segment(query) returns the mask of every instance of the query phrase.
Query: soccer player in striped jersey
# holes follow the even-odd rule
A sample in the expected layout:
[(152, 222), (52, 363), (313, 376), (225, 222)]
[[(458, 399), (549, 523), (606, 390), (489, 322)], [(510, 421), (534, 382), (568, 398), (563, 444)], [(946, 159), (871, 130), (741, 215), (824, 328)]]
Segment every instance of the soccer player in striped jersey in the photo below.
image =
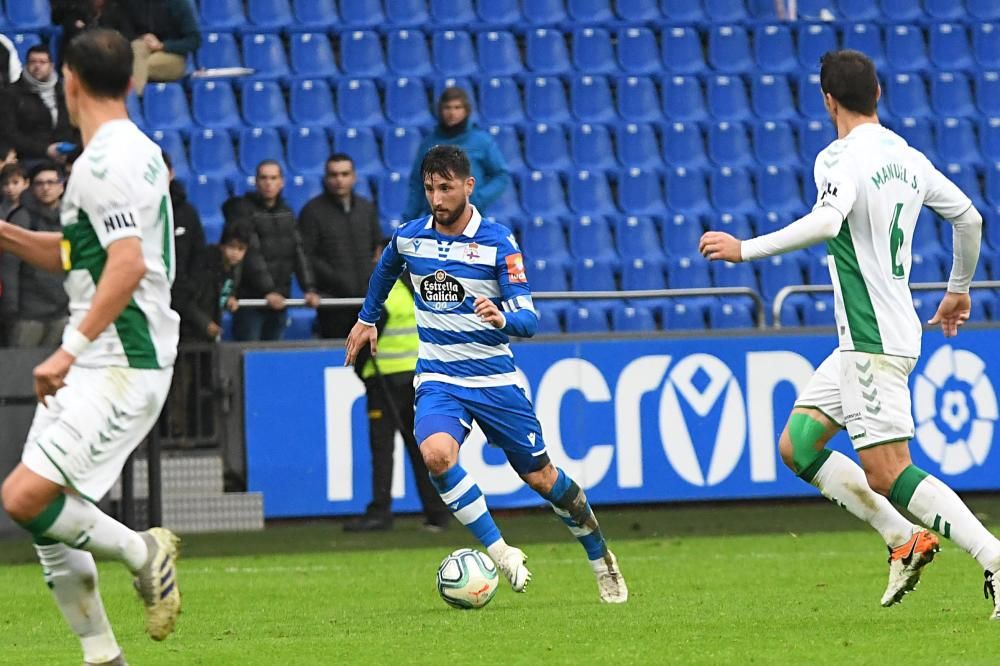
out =
[(475, 185), (467, 155), (457, 146), (439, 145), (428, 151), (420, 167), (431, 215), (413, 220), (399, 228), (385, 249), (370, 281), (367, 298), (347, 341), (346, 364), (352, 364), (365, 344), (377, 354), (376, 327), (385, 300), (397, 277), (407, 268), (413, 284), (420, 345), (417, 364), (415, 434), (435, 487), (456, 518), (482, 543), (517, 593), (523, 592), (531, 576), (522, 550), (507, 544), (489, 512), (482, 491), (458, 462), (459, 448), (476, 421), (491, 443), (503, 449), (511, 466), (529, 486), (547, 500), (583, 546), (597, 579), (602, 602), (624, 603), (629, 595), (614, 554), (609, 550), (583, 489), (549, 460), (541, 429), (525, 392), (519, 386), (508, 336), (531, 337), (538, 326), (521, 254), (510, 230), (483, 218), (469, 200)]
[[(922, 205), (933, 209), (953, 225), (954, 257), (947, 291), (930, 323), (940, 325), (946, 337), (954, 336), (970, 314), (969, 289), (979, 256), (982, 220), (969, 198), (902, 138), (878, 123), (877, 106), (880, 90), (873, 61), (855, 50), (829, 52), (822, 57), (820, 80), (826, 106), (839, 137), (817, 156), (814, 173), (819, 196), (812, 212), (779, 231), (742, 242), (723, 232), (706, 232), (699, 249), (708, 260), (745, 261), (779, 254), (826, 241), (834, 293), (839, 346), (819, 367), (797, 401), (778, 444), (783, 460), (796, 474), (879, 532), (889, 549), (889, 583), (880, 603), (888, 607), (900, 601), (918, 582), (921, 571), (939, 549), (938, 537), (906, 520), (892, 505), (903, 506), (928, 529), (937, 530), (973, 556), (985, 571), (985, 590), (994, 598), (993, 620), (1000, 620), (1000, 578), (1000, 540), (990, 533), (950, 488), (910, 462), (909, 440), (915, 435), (908, 378), (920, 353), (922, 329), (908, 286), (913, 234)], [(824, 446), (840, 429), (846, 429), (862, 466)]]

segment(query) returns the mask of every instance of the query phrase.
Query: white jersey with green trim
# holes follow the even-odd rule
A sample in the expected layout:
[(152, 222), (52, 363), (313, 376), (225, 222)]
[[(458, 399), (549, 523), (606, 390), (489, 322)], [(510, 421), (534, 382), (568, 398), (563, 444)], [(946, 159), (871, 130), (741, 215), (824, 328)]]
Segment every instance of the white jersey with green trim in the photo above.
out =
[(920, 355), (922, 327), (914, 308), (908, 282), (912, 260), (911, 250), (914, 230), (922, 206), (927, 205), (947, 220), (956, 218), (972, 205), (970, 199), (930, 163), (925, 156), (892, 131), (878, 124), (869, 123), (856, 126), (846, 137), (833, 142), (817, 156), (814, 169), (818, 197), (815, 207), (832, 206), (844, 219), (839, 235), (827, 242), (829, 268), (835, 293), (835, 311), (840, 350), (896, 355), (916, 358)]
[(176, 356), (179, 331), (179, 316), (171, 308), (171, 287), (174, 277), (174, 230), (167, 169), (158, 146), (148, 138), (130, 120), (115, 120), (102, 125), (76, 161), (63, 198), (61, 210), (63, 267), (66, 271), (65, 288), (69, 298), (70, 327), (78, 327), (90, 308), (108, 256), (107, 249), (113, 242), (126, 238), (137, 238), (141, 241), (146, 271), (130, 302), (117, 318), (76, 360), (76, 364), (85, 367), (163, 368), (172, 366)]

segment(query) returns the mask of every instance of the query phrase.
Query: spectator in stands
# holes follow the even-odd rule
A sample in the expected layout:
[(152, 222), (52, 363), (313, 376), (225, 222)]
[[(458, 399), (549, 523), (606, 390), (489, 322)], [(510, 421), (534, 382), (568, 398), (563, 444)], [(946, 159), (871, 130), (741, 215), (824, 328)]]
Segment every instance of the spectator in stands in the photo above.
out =
[(469, 157), (476, 186), (471, 201), (484, 216), (489, 205), (501, 196), (512, 180), (499, 147), (488, 132), (471, 123), (470, 117), (472, 109), (469, 97), (465, 90), (457, 87), (448, 87), (442, 92), (438, 104), (439, 123), (436, 129), (424, 139), (420, 145), (410, 176), (408, 201), (403, 213), (403, 220), (407, 221), (430, 213), (424, 192), (422, 179), (419, 170), (423, 157), (431, 147), (441, 144), (452, 144), (461, 147)]
[(312, 271), (301, 241), (294, 214), (281, 196), (284, 184), (282, 168), (275, 160), (264, 160), (257, 166), (255, 180), (256, 190), (241, 197), (230, 198), (223, 206), (224, 231), (239, 220), (249, 221), (252, 236), (238, 294), (238, 298), (264, 298), (267, 302), (267, 308), (240, 308), (234, 316), (233, 327), (234, 338), (238, 341), (280, 340), (283, 335), (287, 320), (285, 300), (290, 296), (292, 272), (296, 274), (307, 304), (315, 308), (319, 303), (319, 295), (315, 292)]
[(184, 283), (193, 279), (194, 267), (201, 265), (202, 255), (205, 250), (205, 234), (198, 212), (188, 200), (186, 190), (181, 182), (175, 179), (175, 175), (170, 157), (165, 151), (161, 153), (167, 167), (170, 180), (169, 189), (172, 205), (175, 241), (175, 278), (173, 288), (175, 299), (178, 290), (184, 287)]
[[(351, 156), (339, 153), (331, 156), (325, 164), (324, 192), (309, 201), (299, 215), (299, 228), (305, 250), (315, 276), (317, 290), (321, 295), (335, 298), (362, 297), (366, 294), (368, 281), (380, 254), (382, 236), (377, 210), (371, 201), (353, 192), (357, 177)], [(318, 310), (320, 336), (326, 338), (346, 338), (357, 319), (359, 307), (346, 308), (323, 307)]]
[(95, 28), (107, 28), (117, 30), (131, 42), (135, 36), (135, 32), (127, 13), (118, 0), (52, 0), (52, 23), (61, 27), (60, 47), (59, 52), (63, 53), (73, 37), (85, 30)]
[(22, 71), (22, 64), (18, 53), (14, 44), (6, 35), (0, 34), (0, 88), (3, 88), (15, 82), (20, 78)]
[(0, 132), (14, 147), (20, 159), (32, 164), (46, 161), (65, 162), (65, 148), (70, 144), (79, 144), (78, 135), (70, 125), (61, 81), (55, 71), (47, 46), (38, 43), (27, 51), (27, 63), (18, 80), (4, 91), (0, 111)]
[(21, 164), (13, 163), (0, 167), (0, 192), (2, 192), (2, 200), (0, 200), (0, 220), (8, 220), (10, 215), (19, 207), (22, 195), (29, 186), (28, 173)]
[(194, 5), (191, 0), (123, 0), (136, 37), (132, 42), (134, 56), (133, 87), (137, 95), (141, 96), (147, 81), (162, 82), (176, 81), (184, 76), (187, 65), (187, 57), (199, 48), (201, 41)]
[[(5, 293), (0, 305), (0, 319), (8, 325), (8, 340), (12, 347), (55, 347), (59, 345), (68, 318), (68, 301), (63, 285), (64, 274), (44, 271), (20, 260), (12, 254), (6, 254), (3, 259), (1, 280), (5, 286)], [(55, 163), (42, 163), (31, 171), (31, 194), (24, 196), (22, 203), (8, 222), (33, 231), (61, 232), (60, 205), (64, 188), (62, 174)]]

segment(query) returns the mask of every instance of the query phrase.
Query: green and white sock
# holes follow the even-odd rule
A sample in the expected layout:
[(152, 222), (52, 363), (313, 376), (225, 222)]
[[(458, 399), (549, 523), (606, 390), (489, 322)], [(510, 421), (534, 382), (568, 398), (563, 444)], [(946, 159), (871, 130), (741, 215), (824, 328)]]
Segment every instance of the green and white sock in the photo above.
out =
[(826, 450), (826, 459), (815, 472), (809, 482), (820, 490), (823, 495), (872, 527), (882, 536), (888, 546), (894, 548), (906, 542), (915, 530), (915, 526), (897, 511), (887, 499), (872, 490), (868, 484), (865, 473), (859, 465), (846, 456), (836, 451)]
[(98, 588), (98, 575), (93, 556), (88, 552), (72, 549), (64, 544), (47, 539), (36, 539), (35, 549), (42, 567), (45, 581), (51, 590), (57, 605), (73, 632), (80, 640), (84, 655), (84, 661), (88, 663), (105, 663), (115, 659), (121, 652), (107, 617)]
[(23, 526), (37, 537), (43, 537), (66, 544), (72, 548), (84, 550), (94, 554), (123, 562), (133, 572), (141, 568), (145, 563), (148, 556), (147, 546), (139, 534), (104, 513), (93, 504), (75, 495), (62, 493), (35, 518)]
[(927, 527), (950, 539), (960, 547), (974, 557), (985, 570), (995, 571), (1000, 562), (1000, 541), (986, 529), (954, 491), (939, 480), (911, 464), (897, 478), (890, 491), (890, 499), (898, 505), (904, 506)]

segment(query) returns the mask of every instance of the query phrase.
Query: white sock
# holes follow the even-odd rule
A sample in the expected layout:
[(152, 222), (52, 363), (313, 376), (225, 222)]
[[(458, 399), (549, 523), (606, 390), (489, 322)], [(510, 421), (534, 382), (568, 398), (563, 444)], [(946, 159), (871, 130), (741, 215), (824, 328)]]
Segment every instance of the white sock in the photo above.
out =
[[(953, 490), (935, 477), (928, 475), (921, 481), (917, 482), (906, 508), (925, 525), (950, 539), (977, 560), (983, 569), (995, 572), (1000, 564), (1000, 541), (990, 532), (981, 523)], [(911, 466), (904, 474), (917, 468)]]
[(84, 654), (84, 661), (98, 663), (109, 662), (121, 653), (104, 609), (98, 588), (98, 575), (93, 556), (89, 553), (73, 549), (61, 543), (45, 545), (35, 545), (46, 583), (51, 589), (56, 603), (73, 632), (79, 637)]
[(487, 549), (489, 555), (495, 562), (500, 559), (509, 547), (502, 537), (488, 546)]
[(810, 482), (821, 491), (823, 495), (874, 528), (891, 548), (901, 545), (909, 539), (916, 528), (912, 523), (899, 513), (889, 500), (872, 490), (868, 484), (865, 473), (859, 465), (844, 455), (836, 451), (830, 451), (830, 455)]
[(147, 546), (139, 534), (104, 513), (93, 504), (75, 495), (66, 494), (62, 509), (54, 521), (44, 532), (44, 536), (64, 543), (73, 548), (89, 551), (94, 554), (123, 562), (133, 572), (141, 568), (146, 562), (148, 555)]

